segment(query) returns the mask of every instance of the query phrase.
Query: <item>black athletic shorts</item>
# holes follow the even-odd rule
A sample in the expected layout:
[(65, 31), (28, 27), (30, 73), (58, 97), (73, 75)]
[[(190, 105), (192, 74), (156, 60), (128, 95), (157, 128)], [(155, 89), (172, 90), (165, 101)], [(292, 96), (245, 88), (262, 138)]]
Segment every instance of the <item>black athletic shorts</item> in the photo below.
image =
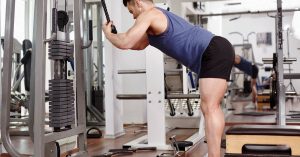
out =
[(204, 53), (203, 53), (201, 65), (201, 69), (199, 74), (199, 78), (220, 78), (225, 79), (229, 81), (231, 70), (233, 66), (234, 62), (235, 54), (233, 47), (230, 42), (226, 39), (222, 37), (218, 36), (214, 36), (210, 42)]

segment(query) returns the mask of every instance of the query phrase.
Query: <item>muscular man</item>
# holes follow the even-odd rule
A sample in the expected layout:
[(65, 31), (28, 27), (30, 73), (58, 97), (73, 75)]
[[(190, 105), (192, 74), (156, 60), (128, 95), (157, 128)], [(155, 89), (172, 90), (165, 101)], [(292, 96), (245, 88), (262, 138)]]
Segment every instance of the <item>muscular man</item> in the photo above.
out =
[(258, 76), (258, 71), (259, 73), (258, 67), (245, 59), (238, 55), (235, 55), (235, 57), (234, 66), (240, 70), (246, 73), (247, 75), (251, 76), (251, 86), (252, 92), (251, 90), (252, 96), (252, 102), (255, 103), (256, 103), (257, 93), (256, 80)]
[(225, 121), (224, 120), (224, 115), (220, 107), (220, 103), (227, 88), (227, 84), (234, 61), (234, 50), (229, 41), (222, 37), (213, 35), (212, 33), (197, 26), (192, 25), (180, 17), (166, 10), (156, 7), (155, 6), (152, 0), (123, 0), (124, 5), (133, 16), (134, 19), (136, 19), (134, 24), (127, 32), (116, 34), (111, 33), (111, 22), (103, 25), (103, 30), (106, 37), (115, 47), (126, 50), (126, 49), (141, 50), (149, 45), (156, 47), (164, 53), (174, 58), (199, 75), (199, 80), (201, 100), (201, 109), (205, 118), (205, 130), (208, 146), (208, 157), (220, 157), (220, 151), (221, 137), (224, 130)]

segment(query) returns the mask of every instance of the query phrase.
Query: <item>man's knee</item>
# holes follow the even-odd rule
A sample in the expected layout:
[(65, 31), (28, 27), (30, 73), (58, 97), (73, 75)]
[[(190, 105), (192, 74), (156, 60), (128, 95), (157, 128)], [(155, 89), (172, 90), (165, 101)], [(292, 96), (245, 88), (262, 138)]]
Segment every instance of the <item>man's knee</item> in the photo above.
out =
[(204, 115), (212, 113), (212, 114), (216, 112), (216, 111), (220, 109), (220, 103), (214, 102), (203, 102), (202, 100), (200, 107), (201, 105), (201, 109)]

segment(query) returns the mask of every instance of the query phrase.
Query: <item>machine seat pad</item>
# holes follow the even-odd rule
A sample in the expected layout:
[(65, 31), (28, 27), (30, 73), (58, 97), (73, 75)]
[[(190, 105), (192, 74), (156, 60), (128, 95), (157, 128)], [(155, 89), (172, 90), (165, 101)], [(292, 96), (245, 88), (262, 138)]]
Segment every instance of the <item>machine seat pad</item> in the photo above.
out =
[(176, 142), (178, 146), (178, 147), (185, 148), (185, 147), (189, 147), (193, 145), (193, 142), (189, 141), (178, 141)]
[(230, 128), (226, 131), (226, 135), (267, 135), (286, 136), (300, 136), (300, 126), (287, 126), (269, 125), (250, 125), (252, 126), (246, 125), (238, 125)]
[(256, 145), (253, 144), (249, 145), (244, 145), (242, 149), (242, 154), (260, 154), (277, 155), (291, 155), (291, 148), (285, 145)]
[[(178, 148), (179, 150), (177, 151), (185, 151), (185, 148), (188, 147), (193, 146), (193, 142), (189, 141), (176, 141), (177, 146), (178, 144)], [(172, 144), (175, 146), (175, 143)]]
[(276, 155), (270, 154), (272, 155), (266, 154), (230, 154), (228, 153), (223, 156), (225, 157), (292, 157), (289, 155), (284, 155), (278, 154), (280, 155)]

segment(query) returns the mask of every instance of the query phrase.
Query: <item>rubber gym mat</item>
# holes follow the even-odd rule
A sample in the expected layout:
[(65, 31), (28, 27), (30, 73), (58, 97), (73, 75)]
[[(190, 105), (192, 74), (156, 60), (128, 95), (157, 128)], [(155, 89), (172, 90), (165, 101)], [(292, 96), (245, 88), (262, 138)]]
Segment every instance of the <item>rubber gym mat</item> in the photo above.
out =
[(272, 112), (243, 112), (239, 113), (234, 113), (234, 115), (247, 116), (263, 116), (274, 115), (274, 113)]

